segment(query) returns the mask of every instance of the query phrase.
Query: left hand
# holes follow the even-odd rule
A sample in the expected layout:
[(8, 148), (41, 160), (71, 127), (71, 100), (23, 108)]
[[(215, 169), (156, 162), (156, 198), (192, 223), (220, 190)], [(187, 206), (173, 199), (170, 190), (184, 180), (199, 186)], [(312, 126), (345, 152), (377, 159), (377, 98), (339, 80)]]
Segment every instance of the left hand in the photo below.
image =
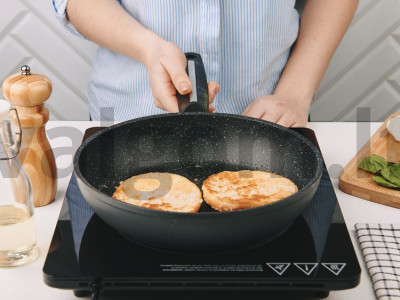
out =
[(305, 127), (308, 119), (308, 110), (309, 108), (308, 101), (300, 101), (291, 98), (278, 95), (269, 95), (267, 96), (263, 96), (256, 99), (247, 107), (243, 113), (243, 115), (273, 122), (286, 127)]

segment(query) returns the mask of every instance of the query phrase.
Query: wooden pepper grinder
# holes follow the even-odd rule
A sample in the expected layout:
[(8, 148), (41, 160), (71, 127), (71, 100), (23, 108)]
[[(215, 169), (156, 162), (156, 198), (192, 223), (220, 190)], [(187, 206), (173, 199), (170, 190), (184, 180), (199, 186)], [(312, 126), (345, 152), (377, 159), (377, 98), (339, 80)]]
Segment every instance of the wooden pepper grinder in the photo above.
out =
[(18, 112), (22, 129), (22, 138), (20, 151), (18, 157), (29, 176), (32, 186), (34, 203), (35, 207), (47, 205), (54, 200), (57, 186), (57, 170), (54, 155), (45, 132), (45, 124), (49, 119), (49, 110), (44, 106), (44, 102), (49, 98), (52, 90), (52, 86), (51, 82), (46, 76), (38, 74), (31, 74), (29, 66), (21, 66), (21, 74), (17, 73), (9, 77), (3, 82), (2, 89), (3, 94), (7, 100), (11, 102)]

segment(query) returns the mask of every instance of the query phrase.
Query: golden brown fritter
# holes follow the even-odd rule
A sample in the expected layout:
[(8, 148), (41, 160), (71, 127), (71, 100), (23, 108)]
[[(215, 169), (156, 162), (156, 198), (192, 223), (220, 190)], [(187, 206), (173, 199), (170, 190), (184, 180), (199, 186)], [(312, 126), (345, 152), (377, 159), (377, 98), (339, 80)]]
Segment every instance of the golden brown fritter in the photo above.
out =
[(152, 209), (158, 210), (178, 212), (197, 212), (202, 204), (202, 198), (200, 189), (193, 183), (186, 178), (177, 174), (165, 173), (158, 173), (154, 172), (134, 176), (122, 182), (117, 188), (113, 195), (115, 199), (135, 205)]
[(225, 171), (212, 175), (203, 182), (202, 190), (204, 199), (210, 206), (219, 211), (229, 211), (238, 210), (260, 206), (275, 202), (287, 197), (298, 191), (297, 186), (290, 180), (284, 177), (269, 172), (244, 170), (239, 172)]

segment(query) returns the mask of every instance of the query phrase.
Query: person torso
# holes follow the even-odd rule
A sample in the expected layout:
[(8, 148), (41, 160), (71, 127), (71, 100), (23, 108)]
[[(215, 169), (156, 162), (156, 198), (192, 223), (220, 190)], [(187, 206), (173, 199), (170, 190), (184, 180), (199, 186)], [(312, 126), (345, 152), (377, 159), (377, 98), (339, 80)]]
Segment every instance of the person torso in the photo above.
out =
[[(145, 27), (155, 32), (163, 38), (176, 44), (185, 52), (196, 52), (202, 54), (208, 81), (217, 81), (221, 87), (214, 102), (215, 112), (241, 114), (248, 105), (258, 97), (272, 94), (289, 57), (291, 48), (297, 37), (299, 25), (299, 15), (294, 8), (295, 0), (149, 0), (121, 0), (121, 6)], [(91, 106), (91, 116), (93, 120), (126, 120), (165, 112), (154, 106), (150, 85), (146, 68), (137, 61), (103, 48), (99, 48), (93, 66), (88, 91), (88, 96)]]

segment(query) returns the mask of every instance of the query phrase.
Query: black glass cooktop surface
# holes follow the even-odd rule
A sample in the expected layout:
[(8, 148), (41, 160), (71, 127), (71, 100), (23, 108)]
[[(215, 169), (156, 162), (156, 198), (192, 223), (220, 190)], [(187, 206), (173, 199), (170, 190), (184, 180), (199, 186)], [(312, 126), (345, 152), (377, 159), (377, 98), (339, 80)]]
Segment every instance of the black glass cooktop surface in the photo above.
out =
[[(329, 176), (325, 167), (317, 192), (302, 215), (297, 218), (286, 232), (273, 241), (247, 249), (235, 249), (231, 251), (202, 254), (173, 252), (155, 249), (136, 243), (120, 234), (101, 220), (91, 209), (83, 198), (69, 199), (64, 204), (43, 269), (45, 283), (53, 287), (74, 290), (76, 295), (84, 295), (101, 292), (101, 299), (109, 293), (128, 294), (127, 299), (148, 299), (152, 296), (178, 299), (183, 292), (185, 298), (197, 299), (203, 296), (220, 298), (228, 295), (231, 299), (248, 298), (249, 294), (265, 299), (277, 299), (324, 298), (332, 290), (348, 289), (356, 286), (360, 278), (360, 268)], [(296, 129), (302, 134), (316, 143), (314, 132), (308, 129)]]

